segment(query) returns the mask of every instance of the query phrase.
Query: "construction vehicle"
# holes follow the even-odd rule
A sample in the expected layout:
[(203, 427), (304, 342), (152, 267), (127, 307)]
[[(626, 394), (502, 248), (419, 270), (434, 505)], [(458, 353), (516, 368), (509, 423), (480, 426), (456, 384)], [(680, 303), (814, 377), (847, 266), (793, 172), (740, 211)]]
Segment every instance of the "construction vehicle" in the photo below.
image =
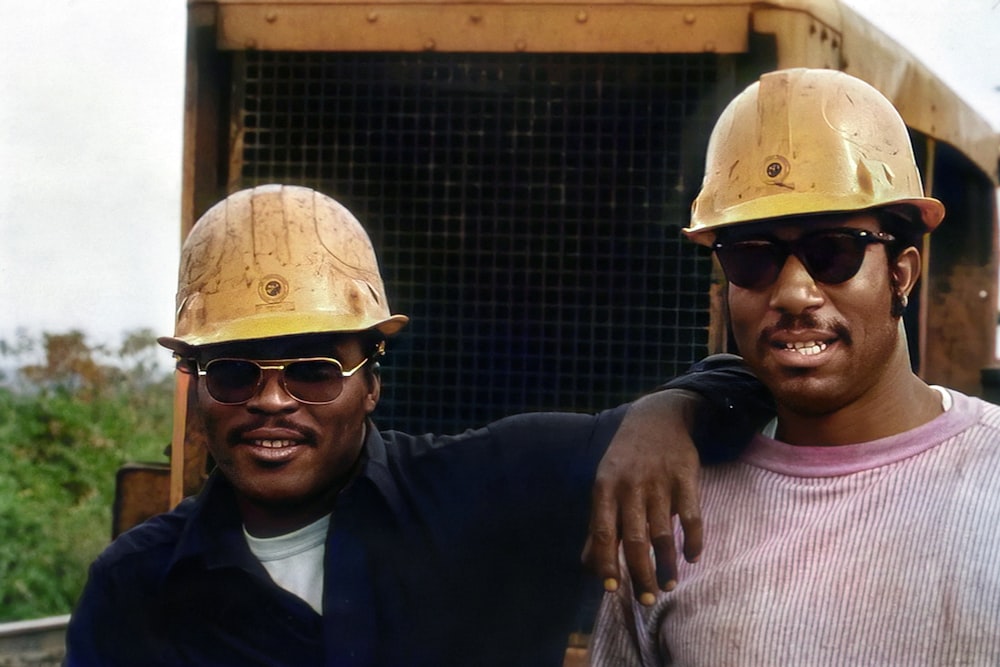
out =
[[(996, 357), (998, 136), (994, 129), (919, 61), (839, 0), (734, 1), (630, 0), (189, 0), (181, 239), (207, 207), (239, 188), (274, 182), (311, 186), (342, 201), (367, 227), (379, 252), (393, 307), (413, 318), (406, 333), (392, 340), (376, 422), (411, 432), (454, 432), (513, 412), (549, 409), (590, 411), (630, 400), (710, 353), (729, 349), (717, 267), (709, 253), (680, 237), (701, 179), (708, 133), (724, 105), (764, 71), (797, 66), (839, 69), (866, 80), (892, 100), (910, 128), (927, 193), (945, 202), (945, 223), (925, 242), (925, 274), (905, 316), (914, 367), (925, 380), (982, 396)], [(120, 474), (114, 531), (121, 530), (197, 491), (207, 473), (202, 433), (190, 415), (187, 376), (178, 374), (175, 429), (169, 466), (128, 466)]]

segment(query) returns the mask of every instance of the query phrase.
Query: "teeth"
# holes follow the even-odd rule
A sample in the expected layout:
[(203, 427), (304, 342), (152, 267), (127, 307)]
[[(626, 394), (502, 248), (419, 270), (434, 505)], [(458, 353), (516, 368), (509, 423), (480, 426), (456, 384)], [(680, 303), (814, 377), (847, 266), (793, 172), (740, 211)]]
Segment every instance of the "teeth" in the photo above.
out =
[(252, 440), (253, 445), (268, 448), (281, 448), (291, 446), (297, 443), (293, 440)]
[(818, 354), (828, 348), (827, 343), (813, 341), (811, 342), (805, 342), (787, 343), (785, 346), (786, 349), (794, 351), (805, 356), (810, 356)]

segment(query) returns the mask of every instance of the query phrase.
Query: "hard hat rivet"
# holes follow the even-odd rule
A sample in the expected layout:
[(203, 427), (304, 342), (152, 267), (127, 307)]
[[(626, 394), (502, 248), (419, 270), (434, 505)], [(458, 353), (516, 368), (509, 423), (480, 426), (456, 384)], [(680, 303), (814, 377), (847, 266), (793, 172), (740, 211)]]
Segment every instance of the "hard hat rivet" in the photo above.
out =
[(281, 276), (272, 274), (261, 278), (258, 287), (258, 292), (261, 299), (268, 303), (276, 303), (285, 299), (288, 294), (288, 288), (287, 281)]
[(771, 184), (778, 184), (782, 183), (789, 177), (791, 170), (791, 166), (786, 158), (781, 155), (774, 154), (766, 157), (762, 162), (763, 166), (761, 177), (764, 182)]

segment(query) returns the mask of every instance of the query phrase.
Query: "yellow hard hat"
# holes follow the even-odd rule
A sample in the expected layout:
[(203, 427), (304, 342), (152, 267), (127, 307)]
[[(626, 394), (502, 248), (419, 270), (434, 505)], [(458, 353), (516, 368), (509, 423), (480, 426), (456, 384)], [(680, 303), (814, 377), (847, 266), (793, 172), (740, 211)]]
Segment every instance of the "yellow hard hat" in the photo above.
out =
[(208, 210), (197, 222), (182, 246), (176, 303), (175, 336), (159, 338), (159, 343), (177, 352), (191, 346), (309, 333), (352, 332), (375, 329), (388, 336), (397, 332), (409, 321), (405, 315), (391, 315), (372, 242), (359, 222), (341, 203), (306, 187), (267, 185), (234, 193)]
[(692, 206), (690, 226), (682, 231), (695, 242), (710, 246), (719, 228), (771, 218), (908, 205), (917, 209), (926, 232), (935, 228), (944, 217), (944, 206), (936, 199), (925, 197), (906, 126), (891, 102), (868, 83), (836, 70), (795, 68), (764, 74), (731, 102), (722, 113), (709, 139), (703, 187)]

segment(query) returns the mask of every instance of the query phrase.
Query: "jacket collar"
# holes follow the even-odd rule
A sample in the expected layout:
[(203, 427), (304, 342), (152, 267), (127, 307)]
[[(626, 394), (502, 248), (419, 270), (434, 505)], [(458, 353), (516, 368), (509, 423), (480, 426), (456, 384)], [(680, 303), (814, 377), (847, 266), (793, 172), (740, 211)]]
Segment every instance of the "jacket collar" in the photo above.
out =
[[(216, 470), (211, 473), (201, 491), (195, 496), (184, 500), (173, 512), (186, 514), (187, 518), (173, 553), (168, 570), (173, 570), (180, 562), (199, 557), (207, 568), (236, 567), (247, 570), (257, 570), (262, 567), (249, 550), (242, 532), (242, 522), (234, 489), (226, 478)], [(337, 508), (347, 508), (358, 503), (368, 503), (372, 493), (387, 507), (390, 515), (387, 519), (404, 523), (408, 513), (395, 479), (391, 471), (386, 443), (372, 421), (368, 420), (361, 462), (356, 478), (342, 491)], [(331, 531), (338, 522), (335, 509), (335, 520), (331, 522)]]

